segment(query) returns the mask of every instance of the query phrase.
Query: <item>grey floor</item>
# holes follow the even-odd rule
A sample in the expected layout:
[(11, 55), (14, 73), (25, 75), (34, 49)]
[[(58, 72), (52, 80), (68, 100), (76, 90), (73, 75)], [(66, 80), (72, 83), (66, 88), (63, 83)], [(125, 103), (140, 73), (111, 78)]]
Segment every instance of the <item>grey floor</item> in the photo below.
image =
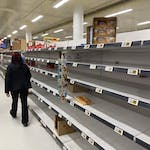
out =
[(17, 119), (12, 119), (8, 112), (9, 112), (10, 107), (11, 103), (11, 98), (6, 97), (6, 96), (4, 93), (4, 81), (0, 76), (0, 150), (51, 150), (49, 149), (56, 150), (61, 150), (61, 149), (49, 134), (43, 129), (38, 121), (34, 118), (32, 114), (30, 114), (30, 125), (26, 128), (23, 127), (21, 123), (20, 112), (21, 114), (20, 106), (20, 102), (19, 104), (18, 115)]

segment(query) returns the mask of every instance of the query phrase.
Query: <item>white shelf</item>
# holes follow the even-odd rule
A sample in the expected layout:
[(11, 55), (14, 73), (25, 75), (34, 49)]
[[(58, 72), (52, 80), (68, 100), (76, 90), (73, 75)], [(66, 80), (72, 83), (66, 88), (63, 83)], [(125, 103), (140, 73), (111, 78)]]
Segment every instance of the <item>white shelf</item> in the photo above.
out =
[[(83, 112), (78, 111), (78, 109), (76, 109), (70, 106), (69, 108), (68, 105), (69, 104), (63, 104), (55, 97), (51, 94), (49, 94), (44, 90), (37, 87), (34, 87), (38, 94), (38, 96), (42, 95), (40, 98), (54, 109), (61, 114), (81, 131), (83, 132), (96, 142), (96, 143), (100, 145), (105, 149), (121, 149), (119, 148), (128, 149), (142, 149), (142, 147), (136, 144), (132, 141), (124, 137), (119, 135), (113, 131), (108, 127), (107, 127), (103, 124), (87, 116), (85, 116)], [(120, 145), (124, 144), (124, 146), (123, 147)], [(118, 141), (117, 143), (115, 142)], [(98, 131), (100, 132), (97, 132)]]
[[(149, 118), (130, 110), (126, 109), (122, 107), (111, 103), (106, 101), (105, 99), (100, 99), (95, 97), (91, 95), (86, 93), (82, 93), (74, 94), (69, 93), (69, 99), (75, 103), (77, 105), (86, 110), (87, 110), (100, 118), (106, 121), (130, 134), (134, 137), (135, 137), (143, 132), (148, 129), (149, 129), (150, 120)], [(43, 75), (42, 76), (38, 74), (35, 73), (34, 76), (36, 76), (37, 82), (42, 80), (43, 83), (48, 86), (49, 85), (54, 88), (57, 88), (57, 81)], [(85, 96), (92, 100), (93, 104), (92, 106), (84, 106), (75, 101), (76, 100), (72, 97), (79, 96), (81, 95)], [(56, 93), (58, 93), (58, 91), (53, 91)], [(150, 142), (150, 138), (149, 136), (149, 140)], [(134, 120), (132, 119), (135, 118)], [(147, 136), (146, 134), (145, 136)], [(146, 142), (145, 140), (144, 142)], [(149, 142), (148, 144), (150, 144)], [(113, 99), (112, 100), (113, 102)]]

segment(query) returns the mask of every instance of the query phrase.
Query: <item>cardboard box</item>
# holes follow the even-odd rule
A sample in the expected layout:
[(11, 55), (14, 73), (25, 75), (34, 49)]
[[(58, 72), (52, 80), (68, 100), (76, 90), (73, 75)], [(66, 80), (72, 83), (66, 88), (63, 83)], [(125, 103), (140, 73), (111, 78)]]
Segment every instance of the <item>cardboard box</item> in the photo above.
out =
[(69, 82), (68, 86), (68, 90), (73, 93), (74, 91), (74, 93), (77, 92), (88, 92), (88, 89), (85, 88), (79, 85), (75, 84), (70, 84)]
[(12, 50), (26, 50), (26, 44), (27, 46), (26, 41), (27, 40), (21, 39), (17, 39), (13, 41), (12, 46)]
[(67, 122), (60, 118), (56, 115), (55, 118), (55, 128), (59, 136), (72, 133), (75, 132), (76, 132), (76, 130), (68, 125)]
[(83, 105), (90, 105), (91, 104), (91, 100), (90, 100), (84, 96), (77, 96), (76, 99), (76, 101)]

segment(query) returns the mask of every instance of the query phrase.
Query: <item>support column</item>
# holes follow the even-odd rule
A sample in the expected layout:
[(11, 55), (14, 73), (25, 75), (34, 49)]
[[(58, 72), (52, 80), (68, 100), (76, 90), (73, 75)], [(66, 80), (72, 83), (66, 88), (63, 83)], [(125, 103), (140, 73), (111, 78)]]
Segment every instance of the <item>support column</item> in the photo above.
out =
[(32, 34), (30, 30), (26, 30), (26, 43), (30, 43), (28, 42), (32, 41)]
[(81, 44), (82, 43), (83, 35), (83, 25), (84, 17), (84, 13), (82, 5), (81, 5), (77, 3), (74, 10), (73, 19), (73, 38), (74, 42), (78, 43), (76, 44)]

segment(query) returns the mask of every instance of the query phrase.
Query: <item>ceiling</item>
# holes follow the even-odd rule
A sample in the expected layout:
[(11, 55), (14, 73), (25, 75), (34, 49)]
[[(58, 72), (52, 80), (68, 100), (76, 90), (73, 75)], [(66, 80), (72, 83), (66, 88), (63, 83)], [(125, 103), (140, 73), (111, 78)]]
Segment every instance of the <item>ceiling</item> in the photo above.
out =
[[(142, 26), (137, 26), (137, 23), (145, 21), (150, 20), (149, 14), (150, 12), (149, 8), (150, 4), (150, 0), (81, 0), (83, 1), (77, 0), (71, 0), (67, 3), (58, 9), (54, 9), (53, 6), (58, 0), (0, 0), (0, 37), (4, 37), (16, 30), (20, 31), (13, 37), (25, 37), (26, 30), (32, 31), (33, 36), (37, 36), (41, 37), (41, 34), (45, 33), (49, 33), (49, 36), (57, 37), (65, 41), (65, 36), (71, 36), (73, 31), (72, 30), (72, 22), (74, 6), (79, 3), (84, 7), (85, 21), (89, 23), (83, 27), (86, 33), (86, 26), (92, 25), (93, 17), (102, 17), (112, 13), (131, 8), (134, 10), (128, 13), (117, 16), (119, 30), (118, 28), (117, 32), (125, 32), (129, 31), (145, 29), (150, 28), (150, 24)], [(32, 24), (31, 20), (39, 15), (43, 15), (43, 18), (37, 22), (33, 23)], [(60, 33), (54, 34), (53, 31), (62, 28), (65, 30)], [(29, 26), (24, 30), (19, 30), (20, 25), (21, 26), (25, 24)]]

